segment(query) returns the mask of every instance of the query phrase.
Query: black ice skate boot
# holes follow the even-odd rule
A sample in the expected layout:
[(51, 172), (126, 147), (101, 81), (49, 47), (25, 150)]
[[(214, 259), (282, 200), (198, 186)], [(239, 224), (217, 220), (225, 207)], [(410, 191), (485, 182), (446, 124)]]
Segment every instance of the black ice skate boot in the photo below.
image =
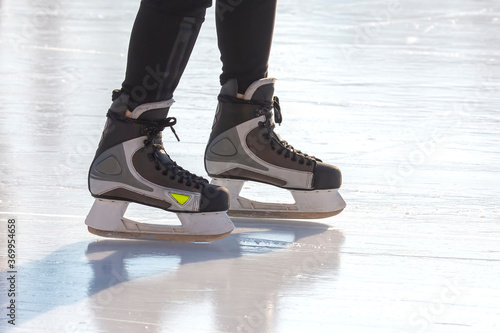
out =
[[(274, 131), (275, 123), (281, 123), (281, 114), (278, 97), (273, 97), (275, 78), (265, 78), (255, 82), (247, 89), (243, 99), (237, 98), (238, 87), (236, 80), (230, 80), (222, 87), (213, 127), (205, 153), (205, 167), (207, 172), (213, 179), (212, 183), (228, 188), (231, 196), (229, 216), (283, 218), (321, 218), (336, 215), (344, 209), (345, 203), (338, 191), (341, 184), (341, 172), (337, 167), (324, 163), (319, 159), (295, 149), (285, 141)], [(270, 203), (255, 201), (239, 196), (243, 183), (250, 180), (289, 189), (295, 200), (295, 204)]]
[[(190, 241), (209, 241), (227, 236), (235, 228), (226, 213), (229, 205), (229, 195), (225, 188), (209, 184), (207, 180), (189, 172), (176, 164), (165, 151), (162, 142), (161, 131), (166, 127), (170, 127), (175, 134), (172, 127), (176, 122), (175, 118), (166, 117), (173, 100), (138, 105), (130, 114), (128, 107), (129, 96), (116, 89), (113, 94), (113, 103), (107, 115), (108, 119), (94, 159), (89, 170), (89, 190), (96, 200), (86, 220), (90, 232), (107, 237)], [(123, 217), (130, 201), (176, 213), (183, 227), (140, 223)]]

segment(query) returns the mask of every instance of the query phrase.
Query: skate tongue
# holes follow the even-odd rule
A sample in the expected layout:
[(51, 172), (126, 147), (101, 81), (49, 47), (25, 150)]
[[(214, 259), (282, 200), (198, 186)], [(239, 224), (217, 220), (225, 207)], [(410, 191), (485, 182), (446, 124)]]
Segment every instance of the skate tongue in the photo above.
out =
[(160, 148), (162, 149), (157, 150), (156, 155), (161, 163), (165, 165), (175, 164), (174, 163), (174, 162), (167, 153), (163, 147)]
[(119, 89), (115, 89), (112, 94), (112, 100), (113, 102), (109, 110), (117, 114), (125, 115), (127, 111), (132, 111), (129, 117), (133, 119), (139, 119), (149, 121), (156, 121), (164, 119), (167, 117), (170, 106), (174, 103), (173, 99), (149, 103), (139, 104), (132, 101), (129, 94)]
[(266, 101), (270, 102), (273, 100), (274, 90), (274, 84), (276, 80), (275, 78), (265, 78), (254, 82), (249, 86), (244, 95), (244, 99), (247, 100)]
[(274, 136), (277, 141), (281, 143), (282, 141), (283, 143), (283, 140), (279, 134), (274, 131), (272, 131), (271, 136)]
[[(243, 99), (247, 100), (264, 101), (270, 102), (273, 100), (274, 90), (274, 82), (277, 80), (274, 78), (265, 78), (256, 81), (251, 84), (246, 91), (244, 95)], [(233, 97), (236, 97), (238, 93), (238, 84), (236, 79), (230, 79), (222, 86), (220, 94)]]
[(174, 103), (174, 99), (169, 100), (156, 102), (143, 104), (140, 105), (135, 108), (130, 116), (131, 118), (144, 120), (151, 121), (157, 121), (165, 119), (167, 117), (170, 106)]

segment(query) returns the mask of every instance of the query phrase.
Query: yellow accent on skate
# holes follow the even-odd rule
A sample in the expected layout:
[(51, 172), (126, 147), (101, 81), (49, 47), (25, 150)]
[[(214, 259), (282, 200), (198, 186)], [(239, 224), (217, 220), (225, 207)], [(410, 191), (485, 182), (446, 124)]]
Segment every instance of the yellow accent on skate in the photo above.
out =
[(170, 194), (180, 205), (184, 205), (190, 198), (190, 196), (181, 194), (174, 193), (170, 192)]

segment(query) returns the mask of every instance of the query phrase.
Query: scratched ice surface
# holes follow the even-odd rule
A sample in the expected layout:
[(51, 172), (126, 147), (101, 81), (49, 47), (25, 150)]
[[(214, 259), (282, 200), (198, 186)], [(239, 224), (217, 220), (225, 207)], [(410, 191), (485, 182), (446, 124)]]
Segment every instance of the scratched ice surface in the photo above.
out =
[[(498, 332), (500, 327), (500, 147), (500, 3), (495, 0), (418, 1), (336, 0), (280, 0), (269, 74), (278, 78), (276, 93), (281, 99), (284, 121), (277, 131), (295, 147), (341, 167), (345, 181), (340, 191), (349, 205), (342, 214), (325, 220), (305, 221), (267, 221), (235, 219), (236, 231), (224, 240), (205, 244), (142, 242), (101, 239), (87, 232), (83, 221), (93, 201), (86, 188), (86, 173), (98, 141), (110, 100), (110, 91), (119, 86), (123, 78), (129, 34), (139, 1), (0, 0), (0, 246), (1, 292), (0, 331), (29, 332)], [(179, 144), (167, 130), (164, 136), (168, 150), (178, 163), (198, 174), (204, 174), (203, 153), (214, 114), (220, 65), (214, 28), (214, 11), (211, 7), (190, 62), (175, 97), (171, 115), (178, 118)], [(17, 219), (17, 264), (16, 327), (6, 323), (7, 286), (6, 223), (9, 218)], [(248, 185), (247, 195), (264, 200), (287, 201), (286, 194)], [(135, 209), (130, 214), (145, 221), (174, 219), (154, 209)]]

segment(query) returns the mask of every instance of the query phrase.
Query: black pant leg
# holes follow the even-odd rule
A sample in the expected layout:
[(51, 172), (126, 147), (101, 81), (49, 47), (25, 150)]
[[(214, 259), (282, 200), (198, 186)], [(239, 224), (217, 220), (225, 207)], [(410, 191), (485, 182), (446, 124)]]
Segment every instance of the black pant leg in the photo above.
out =
[(131, 109), (140, 104), (171, 99), (186, 66), (205, 16), (206, 8), (211, 5), (211, 0), (142, 0), (134, 25), (131, 36), (128, 54), (126, 76), (121, 88), (131, 96)]
[(216, 0), (216, 22), (219, 47), (223, 64), (220, 80), (222, 85), (232, 78), (237, 79), (240, 93), (244, 93), (250, 84), (259, 79), (267, 77), (268, 65), (274, 27), (277, 0)]

